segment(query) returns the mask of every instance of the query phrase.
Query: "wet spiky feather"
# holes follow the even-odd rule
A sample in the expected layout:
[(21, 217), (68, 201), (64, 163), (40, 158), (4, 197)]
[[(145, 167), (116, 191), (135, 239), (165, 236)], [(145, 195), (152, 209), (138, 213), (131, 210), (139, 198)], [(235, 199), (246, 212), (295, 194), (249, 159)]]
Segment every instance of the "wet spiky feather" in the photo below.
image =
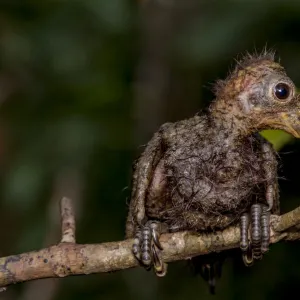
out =
[[(224, 91), (224, 89), (229, 81), (235, 80), (238, 75), (239, 77), (239, 72), (241, 71), (245, 71), (246, 69), (250, 67), (261, 66), (266, 62), (270, 63), (276, 67), (283, 69), (275, 60), (275, 51), (271, 50), (264, 49), (263, 51), (259, 53), (255, 52), (256, 53), (251, 54), (247, 52), (235, 60), (235, 65), (232, 71), (230, 71), (225, 80), (217, 80), (213, 86), (213, 92), (215, 93), (216, 97), (220, 97)], [(273, 62), (274, 64), (271, 63)]]

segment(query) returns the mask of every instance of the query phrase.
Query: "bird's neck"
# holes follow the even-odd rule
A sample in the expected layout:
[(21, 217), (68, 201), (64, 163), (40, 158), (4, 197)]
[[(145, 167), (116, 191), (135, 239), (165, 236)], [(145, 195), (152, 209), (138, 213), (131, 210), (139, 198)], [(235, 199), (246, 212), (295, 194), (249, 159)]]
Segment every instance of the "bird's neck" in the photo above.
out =
[(248, 117), (240, 111), (238, 105), (233, 101), (226, 101), (222, 99), (218, 99), (212, 103), (209, 110), (210, 112), (210, 117), (214, 125), (218, 130), (222, 131), (226, 134), (230, 135), (232, 139), (237, 140), (241, 140), (253, 134), (259, 130), (253, 126), (252, 121), (250, 117)]

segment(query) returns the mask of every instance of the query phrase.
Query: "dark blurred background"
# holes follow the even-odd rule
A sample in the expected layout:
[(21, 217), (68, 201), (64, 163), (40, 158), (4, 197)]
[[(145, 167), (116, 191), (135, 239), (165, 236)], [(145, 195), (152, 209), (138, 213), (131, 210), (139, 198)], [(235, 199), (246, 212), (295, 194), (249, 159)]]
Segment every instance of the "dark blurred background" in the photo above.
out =
[[(0, 5), (0, 190), (0, 255), (4, 256), (41, 248), (59, 242), (60, 234), (58, 202), (62, 196), (72, 197), (75, 204), (77, 220), (77, 242), (82, 243), (97, 243), (123, 239), (131, 179), (131, 164), (160, 125), (167, 121), (174, 121), (195, 115), (214, 98), (210, 87), (217, 78), (224, 78), (238, 55), (246, 51), (261, 50), (265, 45), (277, 50), (277, 55), (298, 87), (300, 83), (300, 1), (240, 1), (152, 0), (129, 1), (121, 0), (35, 0), (1, 0)], [(210, 296), (206, 285), (201, 278), (194, 277), (184, 261), (170, 264), (168, 276), (160, 279), (140, 268), (113, 273), (42, 280), (12, 286), (0, 296), (3, 300), (116, 299), (282, 299), (292, 292), (298, 293), (300, 276), (300, 244), (295, 242), (274, 244), (263, 260), (251, 268), (244, 267), (239, 256), (226, 262), (222, 278), (217, 285), (217, 296)], [(280, 172), (281, 202), (283, 213), (300, 205), (299, 171), (300, 165), (300, 142), (281, 132), (267, 132), (266, 135), (280, 152), (282, 167)]]

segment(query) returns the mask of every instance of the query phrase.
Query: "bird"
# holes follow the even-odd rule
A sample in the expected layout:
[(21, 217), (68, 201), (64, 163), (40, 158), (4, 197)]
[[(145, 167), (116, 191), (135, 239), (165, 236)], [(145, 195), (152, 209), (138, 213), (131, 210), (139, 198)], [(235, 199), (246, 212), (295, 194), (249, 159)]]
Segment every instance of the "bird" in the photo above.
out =
[[(214, 86), (215, 98), (206, 110), (188, 119), (163, 124), (148, 143), (133, 167), (132, 188), (126, 225), (126, 238), (133, 238), (132, 252), (141, 265), (148, 269), (153, 269), (157, 276), (165, 276), (167, 272), (167, 265), (161, 258), (162, 247), (159, 238), (162, 233), (187, 230), (195, 232), (209, 232), (223, 229), (234, 224), (239, 224), (241, 230), (240, 245), (242, 257), (246, 266), (252, 265), (254, 261), (260, 260), (269, 249), (270, 229), (270, 214), (280, 214), (279, 192), (277, 171), (278, 167), (278, 155), (271, 144), (258, 133), (265, 129), (281, 129), (297, 138), (300, 138), (300, 98), (296, 92), (295, 84), (288, 76), (283, 66), (275, 60), (275, 52), (265, 50), (260, 53), (248, 54), (236, 61), (236, 65), (224, 80), (218, 80)], [(199, 257), (202, 262), (201, 273), (209, 283), (210, 289), (214, 294), (215, 277), (220, 273), (218, 265), (210, 260), (206, 263)]]

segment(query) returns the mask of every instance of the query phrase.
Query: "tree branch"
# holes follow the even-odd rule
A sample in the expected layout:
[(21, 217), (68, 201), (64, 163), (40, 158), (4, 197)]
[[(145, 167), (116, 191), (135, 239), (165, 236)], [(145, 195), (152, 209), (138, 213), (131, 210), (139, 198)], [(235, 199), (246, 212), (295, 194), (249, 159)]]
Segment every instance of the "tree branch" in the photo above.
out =
[[(56, 277), (114, 271), (138, 266), (138, 263), (132, 254), (131, 249), (133, 243), (132, 239), (117, 242), (113, 242), (98, 244), (75, 244), (75, 220), (71, 200), (64, 197), (61, 201), (62, 237), (61, 243), (41, 250), (0, 258), (0, 288), (12, 284), (36, 279)], [(187, 259), (199, 255), (207, 254), (211, 252), (224, 250), (239, 247), (240, 229), (236, 226), (232, 226), (222, 231), (206, 234), (200, 233), (186, 232), (188, 231), (162, 235), (160, 239), (162, 245), (164, 249), (161, 253), (164, 261), (168, 262)], [(271, 243), (275, 243), (281, 240), (288, 240), (290, 241), (300, 239), (300, 206), (294, 210), (281, 216), (271, 216)]]

